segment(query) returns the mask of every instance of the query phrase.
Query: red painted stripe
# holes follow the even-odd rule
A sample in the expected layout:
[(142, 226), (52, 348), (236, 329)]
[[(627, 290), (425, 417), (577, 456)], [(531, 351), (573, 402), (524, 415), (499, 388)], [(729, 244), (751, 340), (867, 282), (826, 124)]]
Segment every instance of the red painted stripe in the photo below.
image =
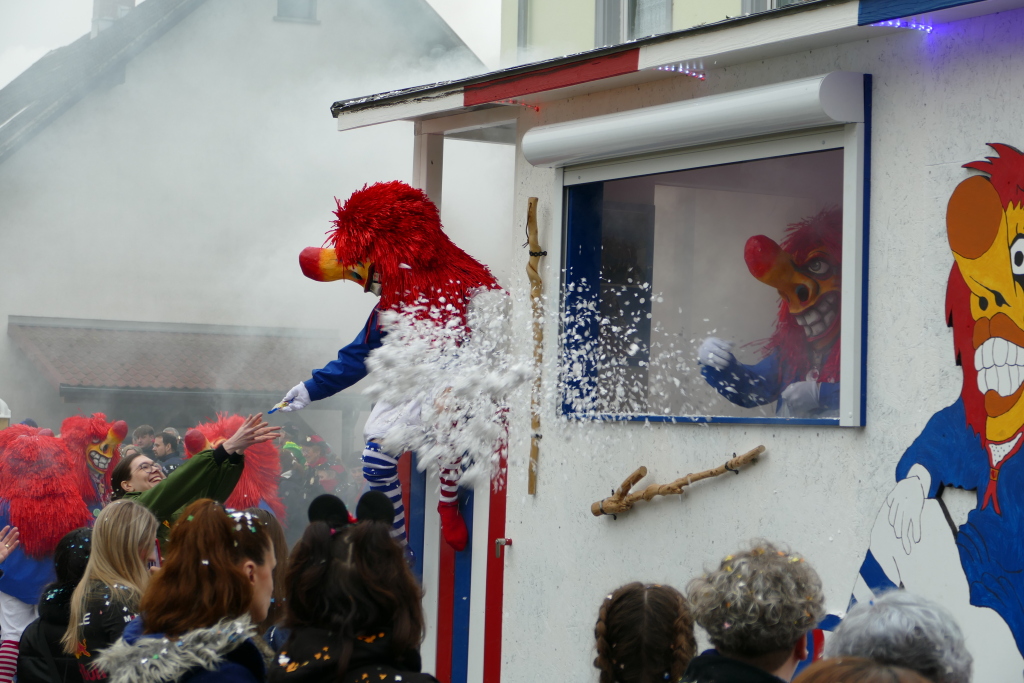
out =
[[(501, 661), (504, 555), (511, 550), (504, 547), (501, 558), (495, 557), (494, 544), (496, 539), (505, 538), (506, 504), (506, 487), (502, 486), (497, 492), (492, 485), (491, 493), (487, 536), (489, 543), (486, 549), (487, 565), (485, 595), (484, 636), (484, 671), (483, 680), (489, 683), (500, 683)], [(507, 481), (507, 461), (503, 454), (499, 461), (501, 481)]]
[(812, 631), (813, 637), (814, 653), (813, 660), (817, 661), (822, 660), (825, 642), (824, 632), (819, 629), (815, 629)]
[(408, 451), (399, 457), (397, 466), (398, 474), (402, 495), (402, 500), (405, 512), (405, 522), (407, 538), (409, 534), (409, 522), (411, 514), (411, 474), (412, 470), (411, 463), (415, 455)]
[(638, 71), (639, 47), (634, 49), (572, 63), (500, 78), (477, 84), (464, 86), (464, 106), (471, 106), (569, 86)]
[(439, 568), (437, 628), (437, 648), (435, 677), (442, 683), (450, 683), (452, 670), (453, 624), (454, 615), (455, 581), (455, 552), (439, 533), (440, 553)]

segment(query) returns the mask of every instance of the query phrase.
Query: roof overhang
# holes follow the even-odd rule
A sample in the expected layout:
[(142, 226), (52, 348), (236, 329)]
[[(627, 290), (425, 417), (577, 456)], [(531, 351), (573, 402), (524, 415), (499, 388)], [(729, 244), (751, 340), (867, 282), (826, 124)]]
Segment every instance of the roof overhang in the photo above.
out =
[(667, 78), (680, 77), (677, 68), (699, 73), (743, 63), (916, 29), (905, 27), (911, 24), (936, 26), (973, 17), (1024, 7), (1024, 0), (819, 0), (762, 13), (736, 18), (577, 54), (515, 67), (460, 80), (432, 84), (336, 102), (331, 108), (341, 131), (400, 120), (424, 122), (443, 117), (487, 111), (462, 120), (458, 125), (470, 125), (479, 117), (497, 121), (517, 118), (516, 108)]

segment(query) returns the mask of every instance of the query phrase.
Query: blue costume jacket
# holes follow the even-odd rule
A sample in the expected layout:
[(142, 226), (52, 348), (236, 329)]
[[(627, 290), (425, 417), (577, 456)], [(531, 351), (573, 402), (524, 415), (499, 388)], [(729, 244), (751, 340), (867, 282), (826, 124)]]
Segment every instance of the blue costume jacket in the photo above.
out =
[[(48, 584), (54, 582), (56, 578), (52, 555), (38, 559), (34, 559), (25, 554), (19, 546), (13, 550), (2, 565), (3, 574), (0, 578), (0, 591), (30, 605), (38, 604), (44, 587)], [(0, 528), (10, 524), (10, 516), (8, 504), (5, 500), (0, 508)]]
[[(726, 369), (720, 370), (704, 364), (701, 369), (704, 379), (725, 398), (734, 404), (749, 408), (776, 402), (776, 411), (780, 408), (782, 403), (780, 396), (783, 390), (791, 384), (805, 379), (790, 370), (781, 368), (778, 351), (774, 351), (755, 365), (744, 365), (734, 360)], [(823, 411), (839, 411), (839, 383), (823, 382), (820, 386), (819, 400)]]
[(367, 375), (365, 360), (369, 353), (382, 345), (383, 334), (378, 322), (379, 310), (375, 307), (371, 313), (363, 329), (353, 341), (339, 351), (337, 359), (330, 362), (322, 368), (312, 372), (312, 378), (304, 382), (311, 399), (318, 400), (331, 396), (351, 386)]
[(956, 541), (963, 569), (969, 583), (971, 604), (996, 610), (1009, 626), (1020, 649), (1024, 653), (1024, 545), (1021, 534), (1024, 529), (1022, 498), (1024, 491), (1024, 452), (1012, 455), (1003, 461), (994, 484), (1001, 515), (992, 501), (984, 502), (984, 494), (991, 480), (989, 454), (981, 439), (967, 423), (962, 399), (933, 415), (922, 432), (902, 456), (896, 471), (897, 481), (902, 480), (914, 464), (922, 464), (931, 474), (931, 486), (926, 495), (934, 498), (942, 485), (977, 491), (978, 505), (957, 532)]

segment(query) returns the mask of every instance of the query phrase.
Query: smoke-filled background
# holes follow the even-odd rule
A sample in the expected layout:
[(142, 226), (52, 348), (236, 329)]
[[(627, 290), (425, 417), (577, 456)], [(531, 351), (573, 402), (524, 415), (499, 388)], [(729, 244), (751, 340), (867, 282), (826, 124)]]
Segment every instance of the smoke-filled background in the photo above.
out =
[[(10, 405), (14, 423), (29, 417), (56, 430), (65, 415), (102, 410), (117, 419), (181, 428), (218, 410), (255, 410), (273, 405), (231, 388), (264, 380), (261, 390), (284, 392), (329, 360), (360, 331), (375, 301), (351, 282), (317, 283), (302, 277), (296, 258), (302, 247), (322, 244), (335, 203), (366, 183), (395, 179), (411, 181), (413, 129), (403, 122), (339, 133), (328, 109), (334, 101), (481, 72), (497, 67), (499, 3), (450, 0), (145, 0), (97, 29), (93, 0), (0, 1), (0, 320), (9, 330), (0, 339), (0, 398)], [(511, 218), (513, 147), (449, 140), (445, 149), (445, 192), (442, 217), (452, 238), (506, 281)], [(252, 333), (295, 334), (309, 363), (298, 375), (284, 377), (265, 347), (242, 342), (199, 363), (220, 392), (190, 392), (188, 378), (145, 378), (160, 391), (132, 389), (123, 368), (142, 375), (164, 342), (183, 330), (209, 334), (218, 330), (175, 327), (180, 324), (242, 326)], [(288, 417), (319, 433), (346, 457), (358, 446), (359, 424), (370, 404), (355, 386), (346, 402)], [(58, 329), (88, 321), (136, 321), (150, 325), (113, 325), (118, 347), (77, 336), (64, 347), (45, 345), (57, 332), (12, 330), (8, 316), (46, 317)], [(108, 354), (87, 379), (102, 390), (83, 392), (61, 385), (71, 366), (103, 351)], [(315, 21), (279, 16), (305, 5), (315, 5)], [(74, 90), (59, 78), (70, 70), (77, 74)], [(95, 0), (95, 6), (128, 4), (125, 0)]]

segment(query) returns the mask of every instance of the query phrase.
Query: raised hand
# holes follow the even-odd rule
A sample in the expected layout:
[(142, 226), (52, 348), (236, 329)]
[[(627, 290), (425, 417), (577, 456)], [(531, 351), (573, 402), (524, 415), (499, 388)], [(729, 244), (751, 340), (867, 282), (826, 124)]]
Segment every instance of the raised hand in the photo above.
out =
[(698, 359), (701, 364), (713, 367), (719, 370), (723, 370), (729, 366), (734, 360), (733, 354), (731, 353), (732, 343), (716, 337), (708, 337), (702, 343), (699, 349), (698, 355)]
[(262, 414), (248, 416), (239, 429), (222, 444), (227, 453), (243, 453), (245, 449), (253, 445), (278, 438), (282, 435), (281, 427), (275, 427), (262, 420)]
[(9, 525), (4, 527), (0, 532), (0, 563), (6, 560), (12, 551), (17, 548), (20, 543), (19, 538), (19, 531), (17, 527), (12, 527)]

